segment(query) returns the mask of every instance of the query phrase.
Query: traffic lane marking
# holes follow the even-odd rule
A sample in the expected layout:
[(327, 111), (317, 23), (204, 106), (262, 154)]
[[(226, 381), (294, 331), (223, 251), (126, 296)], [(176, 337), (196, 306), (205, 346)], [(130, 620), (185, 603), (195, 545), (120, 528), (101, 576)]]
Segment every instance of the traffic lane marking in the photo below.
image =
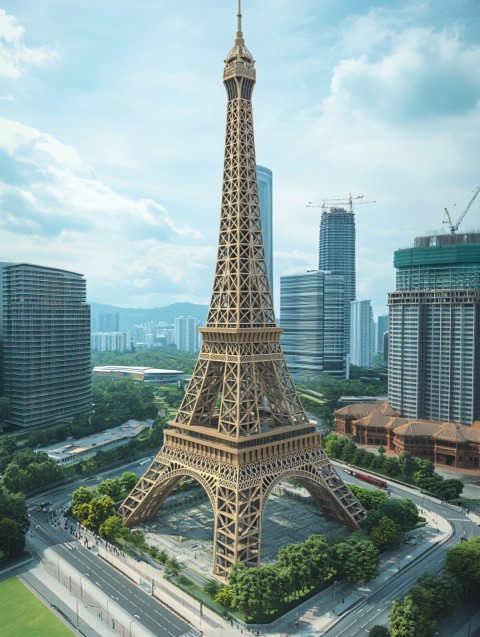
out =
[[(103, 564), (92, 559), (91, 554), (84, 550), (75, 555), (72, 553), (67, 553), (67, 556), (87, 567), (89, 562), (98, 570), (103, 573), (105, 577), (98, 575), (97, 576), (106, 586), (119, 593), (128, 603), (133, 604), (131, 597), (128, 597), (119, 590), (115, 588), (111, 581), (111, 573), (103, 567)], [(113, 578), (116, 584), (123, 588), (142, 604), (144, 604), (146, 600), (137, 593), (137, 587), (129, 582), (129, 587), (120, 579), (118, 579), (118, 574), (113, 571), (117, 578)], [(174, 628), (178, 630), (184, 630), (184, 628), (171, 621), (169, 617), (159, 611), (164, 608), (156, 605), (152, 607), (152, 611), (156, 614), (163, 620), (168, 622)], [(156, 625), (159, 621), (144, 611), (145, 616), (150, 618)], [(59, 546), (58, 549), (64, 550), (64, 546)], [(84, 557), (85, 561), (81, 560), (80, 556)], [(110, 580), (104, 578), (110, 578)], [(168, 612), (165, 608), (165, 612)]]

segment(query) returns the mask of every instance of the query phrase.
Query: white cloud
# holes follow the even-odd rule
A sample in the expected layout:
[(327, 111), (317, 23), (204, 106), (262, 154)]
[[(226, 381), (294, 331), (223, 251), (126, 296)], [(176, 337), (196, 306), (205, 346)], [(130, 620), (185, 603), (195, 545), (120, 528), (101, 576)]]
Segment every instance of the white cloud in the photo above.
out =
[(211, 248), (199, 245), (202, 234), (190, 226), (177, 224), (161, 205), (150, 199), (135, 200), (121, 195), (96, 179), (91, 169), (84, 165), (74, 149), (63, 144), (51, 136), (10, 120), (0, 118), (0, 225), (2, 232), (1, 257), (16, 261), (31, 261), (81, 271), (88, 277), (90, 298), (133, 305), (168, 293), (204, 301), (209, 289), (204, 283), (205, 271), (213, 268), (214, 254)]
[(37, 66), (44, 67), (49, 65), (59, 59), (59, 55), (57, 51), (48, 46), (44, 45), (37, 47), (30, 48), (23, 42), (24, 30), (15, 17), (6, 13), (5, 9), (0, 9), (0, 77), (15, 79), (19, 78), (27, 66)]

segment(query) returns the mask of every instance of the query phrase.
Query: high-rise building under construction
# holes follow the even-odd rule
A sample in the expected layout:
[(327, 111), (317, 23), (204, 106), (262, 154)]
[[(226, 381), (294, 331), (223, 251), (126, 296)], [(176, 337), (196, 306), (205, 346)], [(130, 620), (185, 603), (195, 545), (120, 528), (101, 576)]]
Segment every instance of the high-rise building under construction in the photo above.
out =
[(480, 233), (468, 233), (417, 237), (413, 247), (395, 251), (394, 262), (396, 269), (396, 291), (389, 294), (390, 325), (389, 330), (389, 401), (392, 407), (401, 412), (402, 416), (457, 422), (468, 426), (480, 418)]

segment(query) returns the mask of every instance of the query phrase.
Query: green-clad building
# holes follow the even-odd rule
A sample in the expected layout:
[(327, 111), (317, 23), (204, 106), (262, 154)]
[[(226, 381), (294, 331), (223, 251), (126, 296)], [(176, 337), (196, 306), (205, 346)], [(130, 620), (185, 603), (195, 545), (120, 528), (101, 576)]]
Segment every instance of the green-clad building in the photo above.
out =
[(414, 247), (395, 251), (394, 261), (396, 269), (396, 292), (389, 294), (390, 327), (389, 332), (389, 403), (405, 417), (422, 418), (456, 422), (469, 425), (480, 417), (480, 232), (454, 235), (440, 235), (415, 238)]

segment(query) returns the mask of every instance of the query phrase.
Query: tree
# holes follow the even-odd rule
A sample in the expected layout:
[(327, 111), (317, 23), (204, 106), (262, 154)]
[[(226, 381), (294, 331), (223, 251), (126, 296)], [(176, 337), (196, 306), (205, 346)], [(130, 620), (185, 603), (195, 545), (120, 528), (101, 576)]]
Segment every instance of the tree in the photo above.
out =
[(123, 519), (116, 515), (108, 517), (103, 524), (99, 527), (99, 535), (104, 539), (108, 541), (112, 541), (118, 536), (125, 527)]
[(105, 480), (98, 485), (98, 492), (103, 495), (108, 495), (115, 503), (121, 499), (123, 488), (120, 478), (116, 478), (114, 479), (109, 479)]
[(439, 494), (441, 498), (448, 501), (453, 500), (459, 498), (463, 491), (464, 485), (462, 481), (458, 479), (444, 479)]
[(244, 612), (247, 618), (262, 608), (261, 603), (262, 595), (259, 586), (259, 580), (255, 575), (256, 568), (248, 568), (243, 564), (235, 564), (232, 568), (229, 577), (229, 586), (232, 596), (232, 602), (234, 607)]
[(392, 637), (429, 637), (435, 628), (436, 622), (425, 615), (415, 603), (411, 595), (407, 595), (404, 599), (393, 601), (390, 613), (390, 623), (392, 630)]
[(99, 498), (95, 498), (88, 504), (89, 508), (89, 514), (87, 519), (85, 520), (84, 525), (88, 528), (98, 533), (99, 529), (109, 517), (112, 517), (115, 513), (115, 508), (113, 500), (108, 495), (104, 495)]
[(364, 580), (369, 580), (375, 578), (378, 574), (378, 570), (379, 552), (375, 545), (367, 538), (362, 537), (360, 534), (353, 534), (344, 540), (336, 544), (333, 551), (338, 571), (343, 576), (353, 583), (358, 583)]
[(391, 546), (395, 543), (398, 537), (398, 526), (392, 519), (386, 516), (382, 516), (377, 525), (373, 527), (369, 535), (371, 540), (380, 550), (389, 548)]
[(82, 504), (89, 503), (93, 500), (94, 494), (92, 490), (84, 487), (80, 487), (72, 493), (71, 500), (71, 506), (73, 514), (76, 516), (74, 509), (78, 506)]
[(462, 585), (465, 593), (469, 593), (474, 590), (480, 587), (480, 537), (478, 536), (464, 542), (460, 543), (450, 548), (447, 553), (446, 566), (448, 570), (456, 576)]
[(176, 558), (173, 557), (168, 559), (165, 565), (168, 571), (174, 576), (178, 576), (181, 572), (182, 568)]
[(311, 569), (312, 579), (310, 582), (311, 585), (322, 585), (332, 579), (336, 572), (333, 563), (330, 545), (325, 537), (320, 535), (311, 535), (304, 543), (308, 553), (308, 562)]
[(219, 581), (212, 580), (208, 579), (210, 580), (207, 580), (203, 587), (205, 592), (212, 597), (215, 598), (216, 594), (221, 590), (222, 586)]
[(382, 625), (375, 625), (370, 631), (369, 637), (391, 637), (391, 634), (388, 628)]
[(82, 460), (81, 463), (82, 472), (86, 475), (89, 476), (93, 476), (95, 473), (97, 469), (95, 461), (93, 458), (89, 457)]
[(416, 467), (414, 459), (408, 451), (403, 451), (400, 455), (398, 459), (402, 475), (404, 480), (409, 483), (411, 482)]
[(25, 533), (14, 520), (5, 517), (0, 519), (0, 550), (4, 555), (6, 559), (10, 559), (22, 553), (25, 547)]
[(382, 491), (378, 490), (370, 489), (365, 488), (354, 485), (349, 485), (349, 487), (360, 503), (367, 511), (377, 509), (384, 501), (388, 500), (387, 494)]
[(125, 492), (130, 493), (136, 485), (138, 481), (137, 473), (132, 472), (124, 472), (120, 478), (122, 486)]
[(30, 525), (30, 521), (29, 521), (25, 496), (21, 493), (13, 493), (7, 490), (4, 486), (0, 484), (0, 518), (8, 518), (14, 521), (19, 527), (23, 533), (26, 533)]
[(457, 606), (460, 600), (460, 585), (457, 577), (448, 571), (443, 573), (430, 572), (424, 573), (417, 581), (414, 587), (411, 589), (410, 594), (424, 614), (432, 619), (438, 618), (447, 614)]
[(233, 604), (233, 600), (231, 592), (229, 586), (222, 586), (215, 596), (215, 601), (227, 608), (231, 608)]

